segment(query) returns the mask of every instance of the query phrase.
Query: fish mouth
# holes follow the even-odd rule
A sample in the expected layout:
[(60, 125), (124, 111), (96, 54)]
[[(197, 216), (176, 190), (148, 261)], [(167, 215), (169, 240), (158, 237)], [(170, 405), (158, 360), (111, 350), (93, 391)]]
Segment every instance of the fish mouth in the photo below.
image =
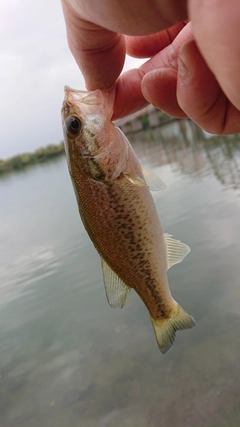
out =
[(86, 91), (77, 90), (69, 87), (70, 86), (65, 86), (64, 89), (65, 94), (65, 98), (64, 100), (68, 103), (72, 105), (77, 105), (75, 104), (81, 103), (87, 105), (99, 105), (103, 103), (104, 99), (103, 93), (99, 89), (90, 92)]
[(90, 120), (97, 116), (101, 117), (106, 121), (111, 121), (112, 116), (114, 107), (115, 93), (115, 87), (110, 89), (104, 90), (97, 89), (92, 91), (77, 90), (65, 85), (64, 90), (65, 93), (62, 110), (62, 115), (66, 118), (70, 114), (77, 114), (77, 115)]

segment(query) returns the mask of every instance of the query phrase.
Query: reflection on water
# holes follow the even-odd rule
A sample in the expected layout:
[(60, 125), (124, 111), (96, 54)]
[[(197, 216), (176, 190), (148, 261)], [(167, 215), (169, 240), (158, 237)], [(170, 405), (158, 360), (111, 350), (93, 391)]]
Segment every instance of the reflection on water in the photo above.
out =
[(191, 251), (187, 258), (169, 271), (169, 282), (174, 297), (198, 322), (193, 330), (179, 332), (173, 348), (164, 357), (158, 350), (146, 309), (133, 290), (124, 310), (111, 310), (106, 301), (98, 257), (82, 226), (66, 166), (65, 159), (0, 181), (1, 226), (0, 231), (0, 375), (0, 427), (51, 427), (113, 427), (240, 427), (240, 367), (239, 363), (240, 349), (239, 337), (240, 317), (239, 259), (240, 255), (239, 178), (240, 158), (239, 135), (228, 137), (213, 137), (205, 133), (188, 121), (177, 121), (171, 125), (132, 135), (131, 141), (143, 164), (151, 167), (168, 185), (169, 191), (154, 195), (157, 208), (165, 230), (190, 245)]
[[(214, 174), (225, 187), (239, 188), (240, 184), (240, 138), (239, 134), (226, 136), (215, 136), (208, 134), (196, 126), (190, 121), (185, 121), (182, 120), (174, 122), (171, 126), (160, 127), (149, 131), (145, 134), (146, 138), (145, 142), (142, 147), (138, 149), (139, 156), (149, 163), (152, 166), (156, 166), (168, 164), (172, 165), (174, 171), (179, 171), (183, 174), (192, 174), (205, 175)], [(133, 143), (139, 139), (139, 133), (130, 136)], [(154, 144), (155, 140), (159, 144)]]

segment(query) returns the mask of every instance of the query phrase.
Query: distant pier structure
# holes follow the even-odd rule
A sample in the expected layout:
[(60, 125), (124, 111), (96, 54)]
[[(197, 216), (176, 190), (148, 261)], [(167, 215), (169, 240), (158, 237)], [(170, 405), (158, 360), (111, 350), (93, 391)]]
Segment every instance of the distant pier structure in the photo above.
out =
[(152, 128), (158, 127), (162, 125), (170, 122), (176, 120), (159, 110), (154, 107), (154, 106), (150, 104), (143, 109), (125, 117), (114, 122), (126, 134), (133, 133)]

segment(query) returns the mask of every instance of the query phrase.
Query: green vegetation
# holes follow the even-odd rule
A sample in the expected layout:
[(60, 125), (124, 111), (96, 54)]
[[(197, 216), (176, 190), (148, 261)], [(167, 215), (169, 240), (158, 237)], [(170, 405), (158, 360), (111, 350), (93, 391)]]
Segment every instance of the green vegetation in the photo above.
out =
[(0, 159), (0, 175), (12, 172), (21, 170), (33, 165), (49, 161), (53, 160), (52, 159), (64, 154), (64, 143), (62, 142), (57, 145), (49, 145), (43, 148), (40, 148), (35, 151), (31, 153), (26, 153), (22, 154), (3, 160)]
[(150, 127), (150, 122), (149, 115), (147, 114), (143, 116), (142, 115), (141, 120), (143, 130), (148, 130), (151, 126)]

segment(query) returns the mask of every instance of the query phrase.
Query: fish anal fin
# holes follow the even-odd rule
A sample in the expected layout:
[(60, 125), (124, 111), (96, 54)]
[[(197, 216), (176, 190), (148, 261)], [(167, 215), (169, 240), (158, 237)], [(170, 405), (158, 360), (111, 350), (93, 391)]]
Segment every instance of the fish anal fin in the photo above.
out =
[(195, 321), (181, 306), (177, 304), (177, 308), (174, 312), (173, 316), (167, 319), (159, 320), (155, 320), (151, 318), (156, 338), (160, 351), (164, 354), (170, 349), (174, 342), (176, 333), (178, 330), (189, 329), (195, 326)]
[(176, 264), (181, 262), (190, 251), (190, 250), (189, 246), (185, 244), (178, 240), (175, 240), (170, 234), (166, 233), (164, 234), (167, 250), (167, 255), (168, 269), (172, 266)]
[(141, 165), (142, 171), (143, 174), (147, 184), (151, 191), (162, 191), (167, 190), (167, 187), (165, 183), (153, 172), (149, 169), (144, 166)]
[(101, 263), (102, 267), (103, 277), (107, 299), (109, 304), (113, 308), (123, 308), (126, 302), (129, 292), (131, 288), (124, 283), (101, 257)]

